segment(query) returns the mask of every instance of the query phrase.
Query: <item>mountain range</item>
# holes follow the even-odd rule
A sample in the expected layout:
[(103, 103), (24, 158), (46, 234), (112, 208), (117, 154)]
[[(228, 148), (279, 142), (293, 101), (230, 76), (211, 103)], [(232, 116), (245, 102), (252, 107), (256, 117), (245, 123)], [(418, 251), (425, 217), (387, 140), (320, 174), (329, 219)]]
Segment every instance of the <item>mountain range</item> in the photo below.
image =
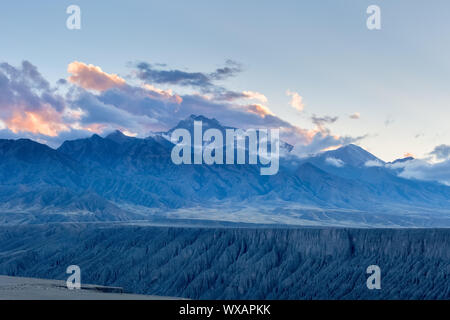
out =
[[(192, 115), (167, 132), (153, 133), (145, 139), (130, 137), (116, 131), (104, 137), (95, 134), (88, 138), (66, 141), (57, 150), (28, 139), (0, 140), (0, 223), (36, 223), (66, 221), (225, 221), (239, 223), (352, 226), (450, 227), (450, 187), (437, 183), (402, 178), (379, 158), (353, 144), (305, 158), (300, 158), (291, 154), (292, 146), (282, 141), (281, 148), (286, 151), (281, 160), (278, 174), (271, 176), (260, 176), (259, 165), (174, 165), (170, 156), (173, 145), (167, 138), (175, 128), (184, 128), (192, 132), (194, 120), (201, 120), (205, 128), (227, 129), (216, 120)], [(405, 162), (411, 159), (398, 159)]]

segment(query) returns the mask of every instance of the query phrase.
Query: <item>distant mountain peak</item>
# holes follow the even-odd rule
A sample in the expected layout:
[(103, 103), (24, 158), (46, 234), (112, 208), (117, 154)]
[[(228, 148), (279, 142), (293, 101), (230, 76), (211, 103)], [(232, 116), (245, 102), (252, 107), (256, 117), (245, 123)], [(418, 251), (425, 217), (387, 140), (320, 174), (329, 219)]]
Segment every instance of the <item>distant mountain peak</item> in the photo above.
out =
[(0, 139), (0, 149), (4, 150), (14, 148), (16, 149), (19, 148), (36, 149), (53, 151), (55, 150), (51, 148), (45, 144), (43, 144), (27, 138), (22, 138), (18, 139)]
[(353, 144), (348, 144), (336, 149), (331, 151), (335, 151), (340, 150), (341, 152), (346, 151), (344, 152), (361, 153), (369, 154), (372, 155), (370, 153), (361, 147), (357, 145)]
[(369, 161), (378, 161), (381, 163), (385, 163), (383, 161), (361, 147), (354, 144), (349, 144), (337, 149), (324, 152), (318, 155), (318, 157), (330, 158), (334, 158), (340, 160), (345, 164), (358, 167), (363, 166)]
[(179, 129), (185, 129), (189, 131), (189, 132), (193, 132), (194, 126), (194, 121), (201, 121), (203, 129), (206, 130), (212, 128), (218, 129), (223, 132), (227, 129), (235, 129), (235, 128), (224, 126), (217, 120), (214, 118), (209, 118), (202, 115), (196, 115), (192, 114), (184, 120), (179, 121), (177, 125), (166, 132), (160, 132), (155, 134), (170, 135), (174, 130)]
[(134, 139), (134, 137), (131, 137), (126, 135), (122, 132), (120, 130), (116, 130), (106, 136), (105, 139), (108, 139), (120, 144), (121, 144), (130, 140), (130, 139)]
[[(176, 126), (166, 132), (152, 132), (148, 138), (154, 138), (157, 136), (161, 136), (170, 141), (170, 137), (173, 131), (177, 129), (184, 129), (188, 130), (192, 135), (194, 131), (194, 121), (202, 121), (202, 130), (204, 131), (212, 128), (221, 131), (225, 136), (225, 130), (230, 129), (236, 130), (238, 128), (227, 126), (222, 125), (219, 121), (214, 118), (209, 118), (202, 115), (196, 115), (192, 114), (185, 119), (180, 121)], [(280, 152), (284, 153), (288, 153), (292, 151), (293, 146), (288, 143), (284, 141), (280, 140)]]
[(344, 146), (339, 149), (344, 149), (359, 150), (364, 150), (364, 149), (357, 145), (353, 144), (348, 144)]
[(104, 138), (99, 135), (95, 133), (89, 138), (87, 139), (96, 140), (104, 140), (102, 139)]
[(197, 115), (191, 114), (189, 117), (184, 120), (180, 121), (179, 124), (182, 123), (188, 123), (190, 124), (194, 122), (195, 121), (202, 121), (202, 123), (204, 126), (211, 127), (217, 127), (224, 128), (220, 122), (217, 119), (213, 118), (209, 118), (202, 115)]
[(117, 135), (122, 136), (127, 136), (123, 133), (121, 132), (123, 131), (121, 131), (117, 129), (115, 130), (108, 135), (109, 136)]
[(193, 119), (191, 120), (200, 121), (204, 121), (209, 122), (220, 123), (214, 118), (208, 118), (202, 115), (196, 115), (192, 114), (187, 118), (185, 120)]
[(401, 163), (413, 160), (415, 160), (415, 158), (411, 156), (407, 156), (409, 157), (400, 158), (395, 160), (391, 162), (390, 163), (390, 164)]
[(184, 120), (180, 121), (180, 123), (179, 124), (184, 122), (185, 123), (193, 124), (194, 121), (201, 121), (204, 128), (212, 128), (225, 129), (230, 128), (232, 127), (223, 126), (217, 119), (213, 118), (209, 118), (202, 115), (195, 115), (193, 114)]

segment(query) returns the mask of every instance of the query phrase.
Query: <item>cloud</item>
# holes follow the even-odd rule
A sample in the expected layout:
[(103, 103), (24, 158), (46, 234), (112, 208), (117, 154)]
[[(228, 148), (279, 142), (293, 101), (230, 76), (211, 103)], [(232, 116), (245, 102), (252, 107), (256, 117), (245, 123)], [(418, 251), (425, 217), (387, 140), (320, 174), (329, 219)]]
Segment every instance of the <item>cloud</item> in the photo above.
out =
[[(217, 69), (209, 73), (185, 73), (159, 65), (141, 65), (142, 79), (159, 79), (156, 83), (164, 84), (164, 89), (146, 81), (138, 85), (128, 82), (116, 75), (104, 72), (99, 67), (80, 62), (72, 62), (68, 68), (72, 74), (68, 81), (58, 81), (57, 85), (64, 86), (64, 95), (60, 95), (58, 87), (53, 88), (30, 62), (24, 62), (18, 69), (6, 63), (0, 64), (0, 137), (25, 137), (50, 144), (54, 146), (66, 139), (85, 137), (94, 133), (103, 133), (117, 129), (143, 137), (147, 136), (150, 131), (166, 131), (193, 114), (217, 119), (224, 125), (244, 129), (279, 128), (282, 139), (295, 146), (297, 154), (315, 153), (327, 148), (356, 142), (365, 137), (333, 136), (326, 125), (335, 122), (338, 117), (313, 117), (316, 128), (312, 130), (303, 129), (280, 118), (265, 105), (267, 98), (264, 94), (255, 91), (245, 90), (239, 92), (228, 90), (215, 83), (232, 76), (241, 71), (240, 65), (228, 61), (225, 67)], [(171, 83), (192, 86), (196, 85), (208, 87), (203, 94), (192, 92), (179, 95), (171, 88), (166, 87)]]
[(270, 110), (270, 109), (263, 105), (259, 104), (250, 104), (245, 107), (248, 111), (256, 114), (262, 117), (264, 117), (267, 115), (275, 116)]
[(37, 112), (29, 111), (19, 111), (14, 113), (12, 117), (4, 120), (5, 125), (13, 132), (16, 133), (25, 131), (26, 132), (37, 133), (52, 137), (57, 136), (60, 132), (69, 130), (69, 128), (62, 120), (61, 114), (50, 107), (44, 107)]
[[(44, 79), (37, 69), (34, 65), (27, 61), (23, 61), (20, 69), (12, 66), (7, 63), (0, 63), (0, 69), (4, 74), (4, 76), (9, 78), (11, 84), (19, 84), (23, 87), (33, 88), (39, 90), (46, 92), (50, 92), (50, 85), (48, 81)], [(20, 90), (19, 86), (17, 89)]]
[(294, 108), (300, 112), (304, 110), (303, 98), (298, 93), (287, 90), (285, 94), (291, 97), (290, 103), (289, 104)]
[(295, 137), (301, 137), (306, 140), (304, 140), (297, 144), (293, 143), (294, 147), (292, 153), (300, 157), (310, 156), (326, 150), (335, 149), (341, 146), (359, 142), (367, 137), (366, 135), (357, 137), (345, 136), (341, 136), (331, 135), (328, 130), (321, 131), (313, 130), (307, 130), (309, 131), (302, 130), (302, 132)]
[(102, 91), (115, 87), (119, 87), (125, 85), (125, 80), (115, 74), (109, 74), (103, 71), (100, 67), (89, 64), (89, 65), (82, 62), (74, 61), (68, 65), (67, 71), (72, 74), (68, 79), (70, 82), (86, 89), (91, 89), (95, 90)]
[(23, 132), (29, 132), (37, 134), (44, 134), (50, 136), (57, 136), (60, 132), (69, 130), (68, 126), (63, 122), (62, 113), (66, 107), (64, 98), (56, 93), (56, 89), (50, 87), (50, 85), (30, 62), (24, 61), (19, 69), (6, 63), (0, 63), (0, 119), (4, 125), (12, 132), (16, 133)]
[(88, 130), (96, 132), (98, 130), (104, 131), (107, 128), (112, 128), (119, 127), (128, 129), (132, 131), (137, 130), (142, 131), (143, 127), (147, 132), (157, 120), (151, 118), (146, 115), (136, 115), (126, 110), (118, 108), (113, 104), (106, 103), (99, 97), (87, 91), (80, 91), (80, 92), (76, 99), (72, 101), (72, 105), (83, 110), (83, 114), (77, 123), (79, 124), (81, 128), (87, 128)]
[(381, 161), (377, 160), (370, 160), (366, 161), (364, 165), (367, 167), (383, 167), (384, 165)]
[(136, 65), (137, 70), (136, 74), (139, 79), (151, 84), (155, 83), (160, 84), (167, 84), (188, 87), (186, 86), (200, 88), (205, 91), (222, 91), (221, 87), (215, 85), (215, 81), (224, 80), (237, 74), (242, 71), (240, 64), (231, 60), (227, 60), (225, 67), (219, 68), (214, 71), (209, 73), (197, 72), (189, 72), (176, 69), (170, 69), (168, 70), (160, 69), (161, 65), (153, 65), (146, 62), (141, 62)]
[(219, 68), (217, 69), (209, 75), (210, 78), (214, 80), (222, 80), (235, 76), (242, 71), (242, 67), (241, 64), (232, 60), (228, 59), (225, 63), (225, 67)]
[(404, 178), (411, 179), (415, 179), (429, 181), (436, 181), (450, 186), (450, 160), (443, 161), (438, 163), (430, 163), (424, 160), (415, 159), (415, 160), (406, 161), (406, 162), (397, 163), (391, 167), (398, 169), (400, 169), (399, 176)]
[[(159, 131), (165, 131), (176, 125), (180, 120), (184, 120), (192, 114), (205, 116), (218, 119), (225, 125), (233, 126), (241, 128), (262, 128), (289, 127), (293, 125), (275, 116), (267, 107), (257, 104), (239, 104), (219, 101), (215, 101), (201, 95), (195, 94), (180, 96), (178, 100), (173, 98), (174, 94), (171, 96), (164, 93), (160, 95), (156, 91), (149, 93), (147, 88), (127, 86), (119, 88), (115, 88), (102, 92), (95, 96), (102, 103), (127, 112), (133, 115), (140, 116), (144, 116), (155, 121), (150, 128), (135, 128), (133, 132), (139, 132), (145, 134), (144, 130)], [(82, 107), (83, 102), (76, 105)]]
[(311, 118), (312, 121), (318, 128), (323, 129), (325, 125), (326, 124), (330, 124), (335, 123), (338, 119), (338, 117), (336, 115), (335, 117), (327, 116), (319, 117), (315, 115), (314, 114)]
[(267, 97), (261, 93), (253, 91), (245, 91), (241, 92), (231, 91), (224, 91), (219, 90), (219, 91), (214, 93), (211, 97), (211, 99), (222, 101), (229, 101), (229, 102), (241, 99), (256, 100), (262, 103), (267, 103), (268, 101)]
[(174, 94), (172, 90), (171, 89), (167, 90), (160, 89), (153, 86), (149, 84), (144, 84), (142, 87), (148, 91), (149, 97), (156, 99), (161, 99), (170, 101), (179, 104), (182, 102), (182, 98), (178, 95)]
[(267, 103), (268, 101), (267, 97), (261, 93), (252, 91), (243, 91), (242, 93), (244, 97), (248, 99), (252, 99), (257, 100), (263, 103)]
[(438, 160), (442, 160), (439, 162), (434, 162), (432, 158), (430, 157), (422, 159), (413, 159), (406, 161), (400, 161), (393, 163), (386, 164), (386, 167), (395, 170), (399, 176), (408, 179), (413, 179), (438, 182), (450, 186), (450, 146), (446, 145), (440, 145), (433, 149), (433, 151), (428, 153)]
[[(27, 137), (51, 143), (57, 141), (59, 136), (78, 137), (80, 132), (86, 134), (90, 132), (100, 133), (107, 129), (118, 128), (132, 132), (133, 130), (148, 131), (152, 124), (157, 121), (146, 116), (138, 116), (109, 104), (106, 104), (100, 100), (100, 96), (87, 91), (82, 87), (99, 89), (99, 83), (103, 85), (102, 89), (106, 91), (112, 80), (118, 79), (111, 76), (110, 80), (105, 80), (105, 76), (110, 76), (101, 72), (100, 68), (80, 63), (72, 64), (71, 70), (84, 70), (77, 74), (76, 84), (80, 86), (69, 88), (67, 96), (59, 95), (57, 88), (52, 88), (48, 83), (31, 63), (24, 61), (21, 66), (17, 68), (5, 63), (0, 64), (0, 116), (2, 137)], [(147, 94), (159, 98), (177, 102), (176, 97), (169, 96), (165, 93), (140, 89)], [(58, 80), (58, 84), (65, 84)], [(119, 87), (127, 87), (123, 85)]]
[(434, 150), (429, 154), (435, 156), (436, 159), (439, 160), (446, 160), (450, 159), (450, 145), (441, 144), (441, 145), (435, 147)]
[(329, 164), (336, 167), (342, 167), (346, 164), (341, 160), (336, 158), (331, 157), (327, 157), (325, 161)]
[(360, 119), (360, 113), (358, 112), (356, 112), (350, 115), (349, 116), (350, 119), (354, 119), (355, 120)]
[(311, 118), (312, 123), (316, 126), (318, 131), (322, 133), (325, 137), (331, 134), (330, 129), (326, 127), (328, 124), (332, 124), (336, 122), (338, 119), (337, 115), (333, 117), (331, 116), (324, 116), (320, 117), (313, 114)]
[(262, 128), (293, 127), (290, 123), (279, 118), (275, 115), (265, 106), (258, 104), (242, 104), (227, 103), (208, 100), (199, 95), (185, 95), (179, 109), (174, 112), (171, 116), (181, 120), (192, 114), (203, 115), (207, 117), (219, 119), (223, 124), (241, 128)]

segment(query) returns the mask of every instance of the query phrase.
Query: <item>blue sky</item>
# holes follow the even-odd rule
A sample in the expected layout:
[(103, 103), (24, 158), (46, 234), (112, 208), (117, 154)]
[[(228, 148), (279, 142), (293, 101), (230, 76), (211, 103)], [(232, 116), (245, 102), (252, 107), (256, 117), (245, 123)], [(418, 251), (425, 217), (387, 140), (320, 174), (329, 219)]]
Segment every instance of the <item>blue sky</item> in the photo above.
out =
[[(334, 136), (363, 137), (357, 143), (385, 160), (392, 160), (410, 152), (418, 157), (424, 157), (437, 146), (450, 143), (449, 108), (450, 43), (446, 40), (450, 34), (450, 3), (446, 1), (386, 1), (382, 0), (360, 1), (341, 0), (337, 1), (148, 1), (17, 1), (3, 2), (0, 11), (0, 33), (2, 41), (0, 61), (18, 67), (24, 59), (33, 64), (53, 86), (59, 78), (69, 78), (67, 67), (73, 60), (98, 66), (106, 73), (116, 74), (134, 84), (139, 81), (129, 78), (137, 62), (166, 64), (162, 69), (207, 73), (222, 67), (228, 59), (241, 63), (242, 70), (238, 75), (219, 81), (217, 85), (224, 86), (229, 90), (258, 92), (267, 97), (266, 107), (280, 119), (306, 130), (314, 130), (315, 126), (310, 117), (338, 117), (336, 121), (326, 123), (327, 133)], [(80, 5), (82, 15), (82, 30), (68, 30), (66, 26), (66, 8), (72, 4)], [(371, 31), (366, 28), (366, 8), (371, 4), (380, 5), (382, 30)], [(303, 99), (304, 109), (300, 112), (291, 106), (287, 90), (298, 93)], [(157, 87), (165, 90), (172, 89), (181, 95), (191, 93), (193, 89), (161, 83)], [(360, 119), (349, 118), (354, 113), (360, 113)]]

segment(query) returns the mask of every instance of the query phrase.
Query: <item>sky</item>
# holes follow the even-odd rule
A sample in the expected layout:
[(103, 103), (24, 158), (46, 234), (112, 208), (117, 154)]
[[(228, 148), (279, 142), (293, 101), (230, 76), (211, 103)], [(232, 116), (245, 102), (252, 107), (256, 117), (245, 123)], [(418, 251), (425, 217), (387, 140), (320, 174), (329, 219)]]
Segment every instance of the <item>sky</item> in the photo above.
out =
[[(166, 130), (191, 113), (214, 117), (226, 125), (257, 128), (280, 127), (285, 140), (295, 145), (299, 154), (313, 153), (351, 143), (356, 143), (387, 162), (411, 154), (415, 157), (434, 161), (447, 159), (450, 141), (450, 89), (450, 43), (446, 40), (450, 35), (450, 3), (444, 0), (424, 1), (389, 0), (253, 1), (180, 1), (57, 1), (48, 0), (32, 1), (2, 1), (0, 16), (0, 138), (28, 137), (55, 147), (65, 139), (72, 139), (119, 129), (130, 135), (144, 136), (151, 131)], [(66, 26), (68, 5), (78, 5), (81, 10), (81, 30), (69, 30)], [(381, 30), (369, 30), (366, 25), (368, 5), (378, 5), (381, 10)]]

